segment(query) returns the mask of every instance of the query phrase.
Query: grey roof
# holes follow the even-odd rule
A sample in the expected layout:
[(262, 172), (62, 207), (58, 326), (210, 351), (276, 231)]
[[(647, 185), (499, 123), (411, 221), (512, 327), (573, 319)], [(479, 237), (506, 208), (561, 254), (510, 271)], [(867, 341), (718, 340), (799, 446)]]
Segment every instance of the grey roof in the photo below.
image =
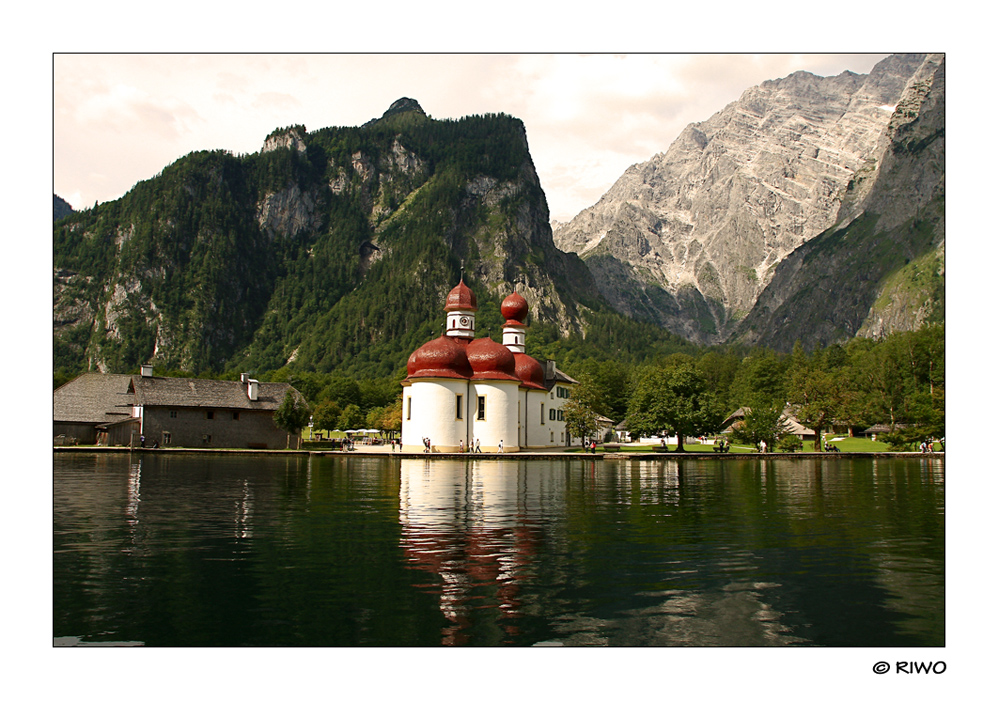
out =
[(55, 390), (53, 406), (53, 421), (60, 422), (91, 423), (99, 424), (118, 421), (130, 417), (132, 405), (175, 407), (198, 407), (228, 409), (273, 411), (278, 408), (289, 390), (297, 392), (287, 383), (272, 383), (262, 382), (258, 384), (258, 398), (255, 402), (249, 399), (246, 386), (240, 382), (191, 378), (157, 377), (143, 377), (139, 375), (127, 375), (87, 373)]
[(547, 360), (542, 362), (545, 373), (545, 383), (546, 390), (550, 391), (557, 383), (579, 384), (579, 382), (565, 373), (558, 369), (554, 360)]
[(96, 424), (119, 420), (130, 416), (132, 400), (130, 396), (126, 394), (131, 376), (93, 373), (87, 373), (57, 388), (54, 393), (53, 410), (53, 421), (58, 422), (91, 423)]
[(288, 383), (268, 383), (262, 382), (258, 384), (258, 398), (255, 402), (249, 399), (246, 386), (242, 382), (191, 378), (131, 376), (131, 382), (134, 389), (135, 403), (145, 406), (194, 407), (273, 411), (278, 408), (291, 387)]

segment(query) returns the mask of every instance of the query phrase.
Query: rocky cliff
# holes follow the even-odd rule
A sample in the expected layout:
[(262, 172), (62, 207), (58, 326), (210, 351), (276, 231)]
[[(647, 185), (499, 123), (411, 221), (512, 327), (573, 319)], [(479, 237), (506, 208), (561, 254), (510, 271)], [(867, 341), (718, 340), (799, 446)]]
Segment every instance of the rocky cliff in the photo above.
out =
[(585, 264), (554, 246), (545, 198), (531, 160), (523, 123), (503, 114), (440, 121), (429, 118), (415, 100), (405, 98), (363, 127), (331, 127), (310, 132), (300, 125), (274, 130), (258, 153), (238, 157), (224, 151), (189, 154), (119, 199), (57, 221), (54, 238), (54, 321), (56, 368), (125, 371), (147, 361), (192, 371), (243, 370), (261, 372), (286, 366), (327, 371), (350, 365), (352, 371), (388, 377), (403, 365), (410, 351), (440, 329), (443, 299), (462, 273), (480, 297), (482, 332), (499, 333), (499, 301), (516, 288), (532, 305), (532, 323), (550, 325), (564, 333), (581, 329), (583, 309), (603, 306)]
[(860, 170), (849, 183), (837, 224), (791, 253), (775, 270), (771, 281), (735, 334), (744, 343), (765, 345), (781, 350), (791, 350), (795, 339), (801, 339), (806, 349), (858, 336), (879, 337), (892, 332), (914, 330), (926, 323), (944, 321), (945, 178), (945, 61), (941, 55), (928, 55), (906, 87), (880, 140), (878, 167)]
[(800, 72), (747, 89), (739, 99), (705, 121), (688, 126), (666, 152), (628, 169), (600, 201), (554, 231), (555, 242), (561, 249), (578, 253), (589, 266), (601, 291), (617, 309), (633, 317), (645, 318), (697, 342), (715, 343), (729, 338), (773, 279), (778, 266), (788, 255), (832, 226), (851, 221), (863, 211), (865, 197), (884, 166), (893, 120), (907, 87), (927, 60), (925, 55), (894, 55), (879, 63), (867, 76), (848, 72), (828, 78)]

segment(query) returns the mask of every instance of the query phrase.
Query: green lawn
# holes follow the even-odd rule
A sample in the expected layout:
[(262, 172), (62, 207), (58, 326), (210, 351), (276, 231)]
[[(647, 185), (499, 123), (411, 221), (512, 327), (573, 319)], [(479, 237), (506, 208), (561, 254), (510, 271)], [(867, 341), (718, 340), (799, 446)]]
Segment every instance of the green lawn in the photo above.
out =
[[(830, 440), (829, 444), (837, 447), (842, 452), (890, 452), (891, 448), (885, 443), (864, 438), (841, 436), (833, 436), (839, 440)], [(637, 445), (621, 444), (619, 451), (611, 452), (644, 453), (652, 453), (659, 452), (654, 445)], [(714, 452), (712, 445), (688, 444), (684, 446), (684, 452)], [(737, 444), (731, 444), (730, 453), (753, 453), (757, 450), (752, 446)], [(806, 441), (801, 452), (814, 454), (813, 441)], [(934, 450), (939, 452), (941, 447), (938, 441), (934, 446)], [(568, 452), (581, 452), (582, 448), (571, 448)], [(675, 452), (675, 446), (669, 446), (669, 453)], [(605, 452), (602, 447), (598, 446), (598, 452)]]

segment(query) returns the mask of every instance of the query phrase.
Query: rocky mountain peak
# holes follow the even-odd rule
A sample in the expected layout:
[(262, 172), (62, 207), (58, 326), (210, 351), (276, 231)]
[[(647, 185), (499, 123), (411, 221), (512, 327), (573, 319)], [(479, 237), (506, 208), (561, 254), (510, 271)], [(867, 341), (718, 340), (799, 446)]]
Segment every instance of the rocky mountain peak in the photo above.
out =
[(266, 153), (284, 148), (303, 153), (307, 150), (305, 141), (306, 131), (305, 127), (301, 125), (296, 125), (289, 127), (276, 130), (269, 135), (265, 141), (261, 149), (261, 153)]
[(627, 169), (601, 200), (555, 231), (555, 243), (563, 250), (581, 255), (594, 273), (599, 289), (620, 312), (657, 323), (698, 343), (725, 341), (771, 281), (776, 266), (796, 249), (838, 222), (845, 201), (858, 198), (849, 189), (859, 172), (877, 173), (886, 145), (885, 134), (899, 100), (926, 58), (925, 54), (892, 56), (878, 63), (868, 76), (846, 72), (828, 78), (801, 71), (748, 88), (739, 99), (705, 120), (689, 125), (666, 151)]
[(383, 119), (392, 115), (409, 111), (416, 111), (425, 116), (426, 114), (418, 102), (414, 99), (406, 97), (402, 97), (391, 104), (388, 110), (382, 116)]

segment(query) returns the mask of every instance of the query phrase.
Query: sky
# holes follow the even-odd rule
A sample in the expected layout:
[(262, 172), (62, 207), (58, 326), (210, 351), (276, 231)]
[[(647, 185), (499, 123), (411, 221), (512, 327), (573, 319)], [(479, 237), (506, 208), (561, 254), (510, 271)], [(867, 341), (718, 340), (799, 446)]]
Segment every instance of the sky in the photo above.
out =
[(428, 115), (440, 119), (499, 112), (515, 116), (525, 123), (530, 150), (554, 220), (566, 221), (597, 201), (627, 168), (666, 150), (687, 124), (705, 120), (753, 86), (803, 69), (819, 75), (835, 75), (847, 70), (866, 74), (885, 54), (321, 54), (88, 54), (56, 53), (53, 59), (53, 190), (77, 209), (121, 197), (138, 181), (151, 178), (175, 160), (197, 149), (226, 149), (238, 154), (256, 152), (273, 129), (299, 123), (311, 131), (330, 126), (358, 126), (380, 115), (399, 97), (416, 99)]

